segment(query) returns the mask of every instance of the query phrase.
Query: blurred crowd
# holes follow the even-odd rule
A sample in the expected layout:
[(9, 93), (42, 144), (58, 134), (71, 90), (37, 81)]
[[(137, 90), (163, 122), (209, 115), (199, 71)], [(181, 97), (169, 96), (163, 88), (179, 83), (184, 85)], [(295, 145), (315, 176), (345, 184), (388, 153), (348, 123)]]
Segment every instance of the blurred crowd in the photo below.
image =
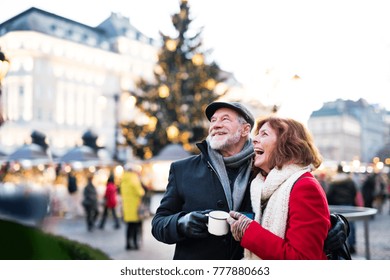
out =
[(85, 219), (87, 232), (97, 229), (104, 230), (106, 224), (111, 222), (115, 230), (125, 225), (126, 239), (126, 249), (138, 249), (139, 237), (142, 230), (142, 220), (149, 215), (150, 191), (147, 184), (142, 183), (138, 166), (120, 166), (93, 168), (70, 168), (70, 166), (63, 166), (39, 168), (39, 166), (24, 168), (16, 164), (2, 166), (0, 186), (0, 217), (34, 225), (40, 227), (47, 217), (58, 217), (67, 219), (80, 218)]
[[(353, 181), (356, 188), (356, 194), (354, 197), (354, 206), (376, 208), (380, 214), (383, 210), (383, 206), (387, 200), (385, 199), (390, 199), (390, 174), (384, 173), (378, 173), (374, 172), (370, 173), (365, 173), (347, 172), (341, 171), (345, 176)], [(327, 194), (329, 201), (329, 193), (330, 187), (334, 181), (341, 179), (340, 172), (335, 173), (333, 172), (321, 172), (316, 174), (316, 177), (319, 181)]]
[[(372, 172), (373, 173), (364, 173), (346, 172), (341, 164), (339, 164), (335, 173), (326, 173), (322, 172), (315, 175), (321, 184), (326, 194), (327, 200), (329, 205), (362, 207), (376, 208), (379, 213), (382, 213), (385, 204), (387, 199), (390, 199), (390, 181), (389, 174)], [(356, 254), (356, 227), (354, 221), (349, 221), (350, 233), (347, 242), (351, 254)]]

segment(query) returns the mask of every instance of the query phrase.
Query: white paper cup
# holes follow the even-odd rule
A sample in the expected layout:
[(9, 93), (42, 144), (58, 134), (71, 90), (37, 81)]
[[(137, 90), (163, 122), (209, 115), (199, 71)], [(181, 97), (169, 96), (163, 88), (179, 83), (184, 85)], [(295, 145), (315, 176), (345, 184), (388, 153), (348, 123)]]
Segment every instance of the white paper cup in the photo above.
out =
[(225, 235), (227, 234), (229, 230), (229, 226), (227, 222), (227, 218), (229, 217), (229, 213), (228, 213), (224, 211), (215, 210), (217, 211), (213, 211), (209, 212), (208, 217), (209, 215), (208, 222), (208, 229), (209, 233), (215, 235), (220, 236)]

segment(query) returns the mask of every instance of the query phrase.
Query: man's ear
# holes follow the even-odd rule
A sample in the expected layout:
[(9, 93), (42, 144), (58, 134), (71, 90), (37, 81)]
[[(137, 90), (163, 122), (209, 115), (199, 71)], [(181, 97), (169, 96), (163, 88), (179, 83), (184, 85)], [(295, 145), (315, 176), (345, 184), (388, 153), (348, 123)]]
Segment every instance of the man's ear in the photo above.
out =
[(242, 132), (242, 136), (244, 137), (249, 135), (251, 132), (251, 127), (249, 123), (245, 123), (247, 124), (244, 124), (244, 128)]

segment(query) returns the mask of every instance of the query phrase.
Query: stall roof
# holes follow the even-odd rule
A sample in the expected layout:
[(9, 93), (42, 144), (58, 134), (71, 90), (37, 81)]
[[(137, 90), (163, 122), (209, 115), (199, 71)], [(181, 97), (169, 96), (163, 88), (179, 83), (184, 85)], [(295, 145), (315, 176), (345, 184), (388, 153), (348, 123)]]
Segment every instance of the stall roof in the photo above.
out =
[(99, 161), (100, 159), (97, 154), (92, 148), (85, 146), (81, 146), (70, 149), (69, 151), (68, 151), (62, 156), (59, 159), (60, 162), (64, 162), (68, 163), (73, 162), (79, 161), (77, 162), (94, 161)]
[(81, 163), (82, 167), (103, 165), (105, 166), (112, 165), (117, 163), (106, 155), (104, 155), (104, 149), (100, 149), (97, 151), (92, 148), (88, 146), (83, 145), (81, 146), (75, 147), (71, 149), (62, 156), (57, 158), (55, 162), (62, 163)]
[(9, 161), (25, 161), (29, 160), (33, 163), (47, 163), (51, 162), (51, 159), (47, 151), (40, 146), (36, 144), (32, 143), (33, 144), (26, 144), (19, 148), (8, 156), (7, 159)]
[(180, 159), (185, 158), (191, 156), (191, 153), (190, 153), (184, 149), (182, 145), (178, 144), (170, 144), (166, 146), (154, 157), (153, 157), (148, 161), (171, 161)]

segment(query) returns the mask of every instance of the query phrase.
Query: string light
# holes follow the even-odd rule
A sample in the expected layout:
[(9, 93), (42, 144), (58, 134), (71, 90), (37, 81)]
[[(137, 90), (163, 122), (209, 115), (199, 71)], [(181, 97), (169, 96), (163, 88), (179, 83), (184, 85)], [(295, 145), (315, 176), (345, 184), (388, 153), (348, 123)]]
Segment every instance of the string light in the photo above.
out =
[(177, 42), (175, 40), (169, 39), (165, 42), (165, 44), (167, 49), (172, 52), (176, 51), (177, 46)]
[(192, 58), (192, 63), (193, 61), (194, 65), (199, 66), (203, 64), (204, 63), (204, 59), (203, 55), (198, 53), (199, 54), (195, 54)]
[(167, 98), (169, 96), (170, 92), (170, 91), (167, 85), (163, 84), (158, 88), (159, 97), (162, 98)]

